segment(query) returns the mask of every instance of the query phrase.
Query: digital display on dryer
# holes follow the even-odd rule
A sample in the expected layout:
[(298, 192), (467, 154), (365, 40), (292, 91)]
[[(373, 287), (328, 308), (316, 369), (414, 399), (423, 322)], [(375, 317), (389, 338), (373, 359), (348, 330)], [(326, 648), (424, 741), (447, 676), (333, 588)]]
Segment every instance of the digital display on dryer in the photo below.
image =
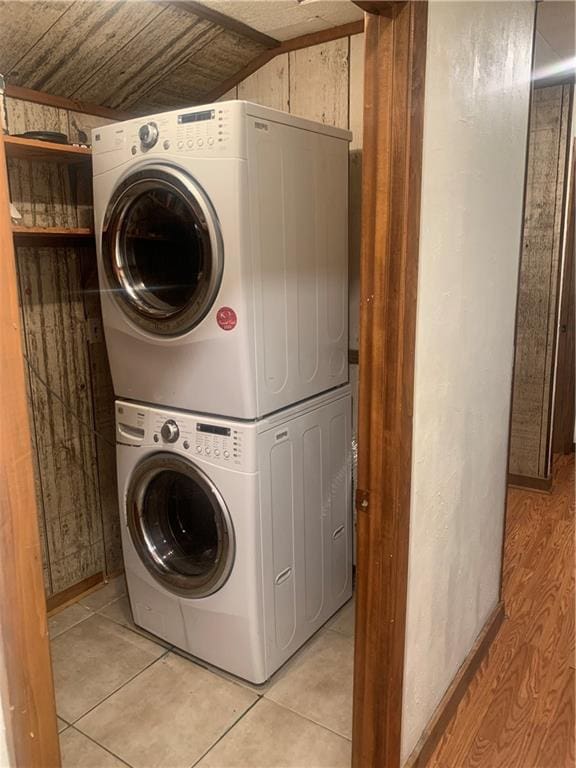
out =
[(207, 433), (216, 435), (229, 436), (231, 435), (231, 429), (229, 428), (213, 425), (198, 423), (197, 422), (196, 429), (199, 432)]
[(215, 110), (204, 110), (206, 111), (184, 114), (178, 116), (178, 124), (192, 123), (214, 119), (215, 115)]

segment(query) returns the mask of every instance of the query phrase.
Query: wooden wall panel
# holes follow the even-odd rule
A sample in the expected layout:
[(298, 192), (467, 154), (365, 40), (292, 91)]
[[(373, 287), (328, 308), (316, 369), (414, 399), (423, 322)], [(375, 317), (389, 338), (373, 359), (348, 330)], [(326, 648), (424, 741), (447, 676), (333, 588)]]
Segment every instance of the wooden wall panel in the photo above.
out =
[(116, 2), (80, 2), (74, 4), (47, 30), (40, 45), (32, 47), (17, 64), (16, 68), (5, 72), (11, 82), (17, 77), (19, 83), (31, 88), (70, 97), (81, 83), (90, 78), (98, 66), (115, 54), (157, 16), (160, 11), (158, 5), (152, 3)]
[(195, 51), (176, 69), (163, 78), (148, 95), (136, 98), (132, 101), (128, 100), (117, 106), (123, 109), (133, 105), (138, 112), (160, 111), (190, 104), (190, 96), (185, 94), (195, 94), (195, 103), (201, 102), (214, 88), (214, 83), (223, 83), (240, 70), (264, 49), (260, 44), (247, 40), (234, 32), (225, 30), (214, 33), (204, 46)]
[[(113, 425), (114, 400), (102, 330), (94, 248), (50, 248), (17, 248), (24, 346), (31, 365), (27, 368), (37, 481), (37, 491), (46, 594), (58, 593), (101, 571), (116, 572), (121, 566)], [(76, 180), (73, 169), (53, 163), (38, 163), (10, 160), (11, 198), (22, 214), (24, 225), (71, 226), (92, 224), (90, 169)], [(99, 117), (8, 99), (8, 127), (11, 132), (39, 129), (60, 130), (77, 140), (80, 132), (110, 121)], [(105, 440), (97, 439), (94, 430), (105, 433)]]
[[(6, 74), (14, 68), (18, 62), (27, 51), (35, 46), (50, 28), (72, 4), (72, 0), (47, 0), (22, 2), (22, 0), (9, 0), (0, 3), (0, 72)], [(14, 43), (21, 40), (24, 31), (26, 39), (26, 47)]]
[(115, 440), (116, 440), (113, 384), (107, 354), (98, 288), (98, 280), (95, 253), (93, 249), (85, 249), (83, 253), (84, 279), (84, 303), (88, 327), (88, 346), (94, 426), (97, 434), (95, 439), (97, 462), (100, 504), (102, 517), (105, 568), (106, 574), (113, 574), (123, 569), (121, 544), (120, 517), (118, 505)]
[(23, 87), (102, 106), (129, 108), (132, 113), (139, 114), (201, 103), (231, 78), (238, 78), (248, 65), (264, 53), (279, 45), (277, 41), (199, 4), (158, 0), (139, 2), (132, 0), (46, 2), (22, 0), (7, 2), (0, 1), (0, 69), (10, 86)]
[(156, 85), (167, 78), (189, 58), (191, 54), (210, 42), (218, 32), (212, 23), (200, 19), (182, 8), (166, 7), (155, 19), (155, 23), (147, 26), (114, 56), (110, 57), (89, 79), (73, 92), (73, 97), (94, 103), (103, 103), (113, 108), (129, 108), (155, 89)]
[(96, 470), (96, 454), (93, 436), (90, 427), (93, 422), (89, 383), (89, 368), (78, 253), (71, 249), (47, 248), (17, 248), (17, 259), (28, 359), (32, 369), (31, 382), (32, 402), (41, 486), (46, 524), (47, 546), (53, 591), (58, 592), (103, 569), (102, 527)]
[(296, 51), (290, 52), (290, 110), (292, 114), (343, 128), (348, 128), (349, 60), (349, 38), (344, 38)]
[(254, 101), (265, 106), (289, 112), (290, 106), (289, 65), (288, 54), (284, 54), (274, 58), (238, 85), (237, 98), (249, 101)]
[(570, 86), (559, 85), (535, 89), (530, 122), (526, 197), (523, 240), (518, 299), (513, 401), (512, 409), (509, 470), (512, 475), (533, 478), (547, 478), (550, 473), (551, 389), (556, 338), (558, 274), (563, 213), (564, 178), (567, 153), (567, 133), (570, 103)]
[(576, 359), (575, 338), (576, 334), (575, 319), (575, 265), (576, 255), (575, 251), (576, 183), (576, 139), (573, 139), (569, 193), (567, 211), (564, 260), (560, 306), (557, 375), (555, 391), (553, 440), (553, 453), (569, 453), (573, 451), (575, 439), (574, 430), (576, 404), (575, 399)]

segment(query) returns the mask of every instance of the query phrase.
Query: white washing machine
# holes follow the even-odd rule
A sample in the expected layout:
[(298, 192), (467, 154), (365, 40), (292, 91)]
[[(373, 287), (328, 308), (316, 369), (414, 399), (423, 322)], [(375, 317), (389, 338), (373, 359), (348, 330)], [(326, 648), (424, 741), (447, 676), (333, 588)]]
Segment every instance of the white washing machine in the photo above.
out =
[(203, 660), (254, 683), (264, 683), (352, 594), (351, 464), (350, 447), (351, 398), (348, 385), (257, 422), (246, 423), (118, 401), (116, 405), (117, 452), (123, 548), (129, 596), (136, 624)]
[(232, 100), (104, 126), (93, 131), (94, 210), (103, 318), (115, 393), (121, 398), (235, 418), (255, 419), (348, 382), (348, 299), (347, 232), (349, 132), (302, 119), (246, 102)]

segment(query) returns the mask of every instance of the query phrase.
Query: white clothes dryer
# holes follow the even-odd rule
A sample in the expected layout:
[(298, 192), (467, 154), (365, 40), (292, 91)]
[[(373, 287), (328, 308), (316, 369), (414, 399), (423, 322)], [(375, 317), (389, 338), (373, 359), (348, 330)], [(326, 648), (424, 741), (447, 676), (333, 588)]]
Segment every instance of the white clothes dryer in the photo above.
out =
[(117, 401), (116, 408), (118, 479), (126, 579), (135, 623), (192, 655), (254, 683), (263, 683), (352, 595), (351, 463), (350, 450), (351, 397), (348, 385), (257, 422), (247, 423)]
[(94, 210), (103, 321), (116, 397), (194, 411), (247, 419), (259, 418), (348, 381), (348, 268), (347, 264), (348, 146), (351, 133), (246, 102), (233, 101), (180, 110), (102, 127), (93, 131)]

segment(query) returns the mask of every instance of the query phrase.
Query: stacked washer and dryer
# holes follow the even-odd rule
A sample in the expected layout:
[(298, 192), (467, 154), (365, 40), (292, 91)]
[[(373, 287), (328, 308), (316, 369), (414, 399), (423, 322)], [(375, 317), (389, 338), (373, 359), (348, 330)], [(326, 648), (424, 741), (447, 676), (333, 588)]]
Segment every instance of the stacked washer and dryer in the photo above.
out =
[(180, 110), (102, 127), (93, 132), (94, 203), (102, 310), (116, 401), (117, 463), (123, 551), (130, 600), (136, 624), (199, 658), (257, 684), (266, 681), (352, 594), (351, 439), (351, 400), (348, 382), (347, 199), (349, 133), (246, 102), (234, 101)]

